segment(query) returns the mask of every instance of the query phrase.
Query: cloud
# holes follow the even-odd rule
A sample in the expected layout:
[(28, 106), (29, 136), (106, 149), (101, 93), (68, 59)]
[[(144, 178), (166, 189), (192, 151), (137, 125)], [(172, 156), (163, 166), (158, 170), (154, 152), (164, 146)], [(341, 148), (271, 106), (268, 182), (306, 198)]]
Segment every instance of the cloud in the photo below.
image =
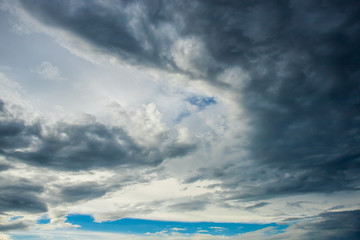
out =
[(246, 206), (246, 210), (252, 210), (257, 209), (268, 205), (271, 203), (265, 202), (261, 202), (259, 203), (258, 203), (254, 205), (247, 207)]
[[(320, 2), (286, 1), (178, 1), (80, 1), (74, 2), (19, 1), (22, 10), (42, 24), (59, 32), (64, 32), (90, 45), (96, 53), (100, 52), (119, 59), (127, 64), (180, 74), (191, 82), (200, 82), (203, 90), (213, 89), (212, 97), (226, 99), (230, 110), (227, 134), (203, 140), (203, 153), (189, 158), (188, 163), (201, 156), (201, 166), (190, 166), (184, 170), (188, 175), (184, 182), (191, 183), (206, 179), (216, 181), (217, 195), (224, 202), (257, 202), (249, 210), (264, 207), (271, 199), (312, 193), (317, 194), (341, 192), (358, 192), (360, 168), (359, 89), (360, 65), (358, 44), (360, 36), (360, 8), (356, 1), (339, 2), (335, 1)], [(116, 124), (108, 125), (95, 120), (82, 123), (58, 122), (50, 127), (42, 122), (30, 124), (23, 119), (9, 114), (2, 103), (0, 128), (2, 132), (0, 143), (2, 154), (28, 164), (60, 170), (84, 170), (98, 168), (157, 166), (166, 159), (186, 156), (198, 146), (193, 143), (177, 141), (171, 137), (172, 133), (161, 120), (161, 115), (154, 105), (147, 105), (141, 110), (132, 112), (119, 108), (115, 109), (118, 119)], [(311, 233), (319, 239), (328, 239), (355, 238), (357, 232), (344, 227), (341, 232), (324, 230), (324, 223), (331, 225), (347, 216), (357, 224), (357, 211), (319, 215), (319, 222), (312, 222), (313, 227), (304, 223), (290, 227), (289, 232), (278, 235), (286, 239), (311, 239)], [(83, 183), (69, 186), (59, 192), (71, 202), (104, 195), (101, 185), (95, 184), (87, 190), (81, 191), (71, 199), (72, 192), (81, 187)], [(190, 210), (207, 206), (205, 202), (173, 203), (175, 208)], [(189, 99), (189, 104), (201, 110), (211, 104), (213, 99)], [(264, 231), (244, 236), (250, 239), (264, 235)], [(302, 206), (300, 202), (292, 207), (298, 208)], [(233, 126), (245, 126), (245, 130)], [(344, 224), (353, 225), (345, 220)]]
[(61, 199), (65, 200), (68, 202), (73, 202), (81, 200), (89, 200), (95, 198), (97, 198), (103, 196), (106, 192), (110, 190), (109, 188), (99, 186), (96, 182), (86, 182), (84, 183), (76, 184), (68, 186), (60, 187), (62, 186), (59, 187), (60, 191), (60, 195)]
[[(28, 226), (25, 224), (21, 222), (17, 223), (3, 224), (0, 224), (0, 231), (4, 232), (8, 231), (17, 230), (23, 230), (27, 228)], [(2, 239), (3, 235), (0, 234), (0, 239)]]
[(34, 70), (33, 71), (39, 74), (39, 76), (43, 79), (53, 81), (62, 81), (66, 80), (66, 79), (61, 72), (59, 68), (51, 64), (50, 62), (44, 61)]
[(26, 126), (24, 120), (17, 118), (16, 113), (11, 113), (7, 108), (5, 102), (0, 99), (0, 119), (2, 120), (0, 123), (0, 152), (3, 153), (8, 149), (20, 148), (23, 147), (28, 146), (30, 141), (29, 136), (36, 134), (37, 130), (35, 125), (33, 126)]
[(359, 224), (359, 213), (358, 209), (353, 211), (333, 212), (326, 212), (319, 215), (315, 218), (311, 220), (305, 221), (300, 222), (293, 225), (286, 229), (283, 233), (279, 233), (275, 235), (272, 235), (272, 229), (266, 229), (255, 232), (242, 234), (241, 239), (251, 240), (254, 239), (284, 239), (295, 240), (306, 239), (313, 240), (317, 239), (322, 240), (329, 239), (334, 240), (347, 239), (354, 240), (359, 238), (360, 232), (358, 228)]
[(9, 236), (4, 234), (0, 234), (0, 240), (10, 240)]
[(0, 164), (0, 171), (5, 171), (9, 169), (11, 167), (9, 165), (5, 164)]
[[(8, 100), (14, 102), (18, 104), (22, 104), (23, 103), (21, 95), (23, 92), (21, 86), (16, 82), (9, 80), (4, 74), (0, 72), (0, 93), (2, 97), (2, 101), (3, 102), (3, 100)], [(0, 106), (4, 106), (2, 102)], [(2, 108), (4, 107), (1, 107), (0, 110), (0, 112)]]
[(3, 171), (10, 170), (8, 169), (12, 168), (11, 164), (10, 164), (4, 159), (0, 158), (0, 172)]
[[(98, 1), (79, 2), (75, 4), (55, 2), (31, 1), (20, 1), (27, 12), (43, 23), (72, 33), (106, 52), (111, 53), (132, 64), (165, 69), (201, 79), (209, 84), (234, 94), (234, 103), (243, 109), (249, 123), (247, 137), (249, 143), (246, 149), (254, 163), (253, 169), (263, 166), (272, 170), (262, 175), (267, 183), (257, 191), (237, 197), (264, 195), (268, 197), (272, 195), (314, 192), (330, 192), (342, 190), (357, 190), (358, 162), (359, 128), (358, 120), (359, 110), (358, 91), (359, 87), (358, 50), (354, 46), (360, 34), (353, 30), (359, 26), (358, 8), (350, 2), (341, 5), (342, 12), (338, 12), (339, 2), (328, 2), (321, 6), (318, 2), (304, 3), (298, 1), (264, 2), (175, 1), (166, 3), (160, 1), (155, 4), (139, 1), (131, 2), (117, 1), (114, 9), (111, 4)], [(229, 173), (220, 178), (229, 187), (232, 183), (237, 186), (243, 179), (237, 174), (241, 167), (235, 162)], [(232, 69), (241, 69), (242, 73), (236, 81), (225, 76)], [(176, 29), (167, 33), (161, 30), (165, 28)], [(244, 81), (240, 88), (233, 82)], [(253, 170), (252, 175), (262, 173), (257, 170)], [(213, 175), (208, 178), (219, 178)]]
[(0, 192), (0, 212), (5, 212), (9, 211), (16, 212), (39, 213), (47, 211), (47, 205), (39, 196), (44, 190), (43, 186), (32, 182), (24, 178), (20, 178), (12, 177), (11, 181), (10, 183), (8, 178), (0, 177), (1, 187)]
[[(182, 143), (170, 138), (166, 130), (162, 129), (162, 125), (157, 118), (153, 118), (152, 114), (159, 114), (153, 105), (147, 116), (140, 112), (130, 117), (130, 121), (131, 127), (124, 130), (121, 126), (107, 125), (98, 122), (91, 116), (86, 117), (84, 122), (76, 122), (72, 123), (58, 122), (50, 126), (40, 120), (34, 123), (26, 123), (23, 119), (14, 117), (6, 108), (2, 101), (2, 115), (3, 121), (0, 126), (2, 133), (0, 140), (1, 154), (7, 157), (13, 158), (31, 165), (51, 168), (61, 170), (68, 170), (75, 171), (84, 169), (101, 168), (110, 168), (123, 165), (131, 167), (142, 166), (155, 166), (160, 164), (164, 159), (176, 157), (185, 155), (195, 149), (195, 145), (191, 143)], [(145, 125), (138, 125), (138, 121), (146, 121)], [(154, 126), (152, 120), (156, 121)], [(134, 125), (139, 127), (134, 129)]]
[(186, 211), (201, 211), (205, 210), (206, 206), (207, 205), (209, 204), (208, 200), (204, 199), (205, 200), (196, 200), (184, 202), (177, 203), (169, 206), (168, 207), (170, 211), (177, 211), (181, 212)]
[(355, 211), (331, 212), (327, 212), (320, 215), (321, 220), (312, 224), (305, 223), (304, 226), (299, 227), (307, 230), (310, 229), (310, 232), (305, 235), (308, 237), (316, 235), (320, 235), (319, 239), (356, 239), (360, 237), (360, 232), (359, 228), (360, 224), (360, 210), (353, 210)]

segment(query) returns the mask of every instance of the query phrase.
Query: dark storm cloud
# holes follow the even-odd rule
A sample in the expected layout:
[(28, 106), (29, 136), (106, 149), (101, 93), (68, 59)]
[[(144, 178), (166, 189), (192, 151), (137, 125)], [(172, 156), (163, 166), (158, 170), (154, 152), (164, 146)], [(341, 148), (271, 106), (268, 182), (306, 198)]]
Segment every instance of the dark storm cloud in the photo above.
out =
[[(251, 119), (254, 130), (250, 137), (250, 150), (256, 162), (253, 173), (267, 181), (258, 189), (251, 190), (249, 195), (238, 195), (239, 198), (258, 195), (270, 197), (285, 194), (316, 192), (328, 192), (344, 190), (359, 190), (360, 152), (357, 147), (360, 143), (359, 120), (359, 89), (359, 50), (358, 45), (360, 38), (359, 32), (353, 29), (359, 29), (359, 5), (349, 1), (345, 5), (335, 1), (305, 3), (293, 1), (280, 6), (263, 4), (269, 11), (282, 19), (266, 38), (260, 40), (253, 39), (250, 50), (253, 54), (249, 59), (254, 60), (254, 66), (250, 65), (245, 66), (250, 73), (252, 80), (243, 90), (241, 100)], [(266, 28), (267, 24), (259, 18), (258, 24)], [(228, 183), (236, 183), (235, 172)], [(265, 165), (273, 170), (263, 169), (257, 170)], [(240, 185), (242, 179), (238, 177)]]
[(46, 204), (42, 201), (38, 195), (44, 191), (43, 187), (30, 181), (25, 179), (12, 177), (11, 179), (7, 179), (2, 177), (0, 179), (1, 188), (0, 189), (0, 211), (3, 212), (12, 211), (33, 213), (46, 212), (47, 208)]
[[(72, 1), (21, 1), (25, 10), (44, 23), (70, 32), (86, 40), (97, 48), (118, 56), (132, 64), (144, 65), (184, 73), (191, 77), (198, 77), (220, 88), (230, 91), (248, 119), (251, 130), (247, 136), (249, 157), (253, 164), (245, 167), (241, 165), (241, 159), (234, 159), (233, 163), (213, 169), (201, 169), (189, 182), (204, 178), (221, 180), (225, 198), (259, 200), (283, 195), (348, 190), (359, 190), (360, 176), (360, 32), (360, 6), (358, 1), (202, 1), (111, 1), (111, 6), (95, 1)], [(248, 75), (246, 82), (240, 74), (231, 81), (224, 80), (223, 74), (235, 69)], [(18, 136), (23, 126), (21, 122), (12, 125), (12, 136)], [(92, 132), (105, 126), (85, 126), (75, 132)], [(55, 161), (51, 163), (65, 162), (64, 167), (71, 163), (55, 154)], [(50, 145), (39, 151), (46, 156), (45, 150), (51, 151)], [(115, 154), (122, 156), (123, 152), (116, 150)], [(74, 151), (73, 155), (78, 157), (80, 151)], [(90, 141), (85, 138), (85, 146)], [(33, 155), (42, 160), (41, 155)], [(90, 165), (98, 163), (90, 160)]]
[(3, 126), (0, 136), (0, 152), (2, 155), (22, 161), (32, 165), (51, 168), (61, 170), (78, 170), (105, 167), (103, 168), (113, 167), (121, 165), (132, 166), (154, 166), (159, 164), (166, 158), (176, 157), (185, 155), (195, 149), (195, 145), (189, 144), (180, 144), (169, 141), (156, 147), (146, 147), (138, 145), (122, 128), (104, 125), (95, 121), (91, 121), (85, 124), (74, 124), (59, 122), (50, 128), (40, 121), (34, 124), (28, 124), (23, 120), (13, 116), (5, 107), (1, 114), (2, 120), (0, 128)]
[[(289, 228), (284, 235), (289, 235), (287, 236), (282, 237), (281, 234), (276, 239), (297, 239), (320, 240), (339, 240), (344, 239), (355, 240), (360, 238), (360, 210), (353, 210), (355, 211), (331, 212), (324, 213), (317, 216), (318, 220), (314, 221), (307, 221), (299, 223)], [(301, 234), (296, 237), (290, 236), (298, 230), (302, 230)]]
[(304, 240), (302, 239), (311, 240), (340, 240), (344, 239), (355, 240), (359, 239), (360, 235), (360, 210), (352, 210), (354, 211), (330, 212), (326, 212), (310, 218), (304, 219), (294, 219), (288, 221), (296, 221), (296, 223), (292, 222), (289, 227), (280, 232), (270, 228), (264, 229), (259, 231), (241, 235), (242, 239), (255, 240), (267, 239), (272, 240)]
[[(55, 1), (51, 3), (38, 1), (21, 1), (24, 8), (32, 13), (38, 18), (48, 24), (56, 27), (63, 28), (83, 38), (106, 51), (118, 54), (127, 60), (136, 63), (141, 63), (154, 66), (161, 65), (163, 61), (159, 55), (161, 44), (160, 39), (149, 28), (148, 24), (159, 24), (164, 20), (170, 18), (175, 6), (168, 5), (169, 9), (163, 9), (167, 7), (162, 2), (142, 2), (145, 6), (138, 5), (138, 2), (116, 1), (114, 6), (110, 1), (108, 6), (106, 2), (92, 1), (81, 1), (71, 2)], [(145, 10), (145, 14), (139, 18), (136, 26), (132, 26), (128, 23), (132, 18), (133, 11), (140, 11)]]
[[(267, 163), (255, 162), (250, 166), (238, 166), (234, 163), (226, 165), (220, 165), (215, 168), (201, 168), (196, 175), (184, 180), (188, 183), (197, 181), (201, 179), (217, 179), (222, 180), (221, 186), (223, 190), (222, 194), (225, 199), (232, 200), (249, 200), (254, 201), (289, 195), (297, 194), (316, 193), (320, 192), (331, 193), (337, 191), (355, 191), (359, 190), (358, 184), (359, 180), (358, 174), (359, 168), (350, 168), (345, 171), (340, 170), (336, 170), (336, 166), (333, 167), (333, 173), (328, 173), (329, 169), (311, 168), (311, 165), (300, 168), (289, 168), (285, 169), (275, 166), (269, 167)], [(325, 163), (322, 167), (326, 168)]]

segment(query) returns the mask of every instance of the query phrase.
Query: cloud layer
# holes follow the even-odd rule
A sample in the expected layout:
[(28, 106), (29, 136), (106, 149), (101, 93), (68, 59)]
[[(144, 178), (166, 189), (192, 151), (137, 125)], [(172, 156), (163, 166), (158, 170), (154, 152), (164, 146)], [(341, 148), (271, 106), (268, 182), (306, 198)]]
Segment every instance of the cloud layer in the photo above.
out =
[[(15, 3), (4, 1), (3, 5), (26, 25), (26, 21), (39, 26), (36, 30), (54, 37), (61, 44), (81, 56), (91, 55), (117, 59), (120, 64), (140, 69), (162, 77), (171, 85), (173, 78), (185, 79), (188, 84), (205, 92), (210, 96), (184, 96), (183, 101), (186, 110), (168, 118), (176, 120), (165, 123), (161, 112), (155, 104), (147, 102), (142, 109), (127, 109), (114, 102), (112, 106), (112, 120), (102, 121), (93, 114), (83, 114), (80, 119), (57, 120), (52, 122), (46, 117), (28, 118), (31, 114), (4, 97), (0, 104), (0, 153), (5, 159), (0, 165), (0, 172), (16, 171), (11, 161), (33, 168), (72, 174), (117, 170), (133, 172), (124, 178), (124, 184), (116, 184), (116, 178), (107, 176), (101, 180), (59, 181), (45, 186), (21, 177), (3, 189), (0, 212), (22, 211), (37, 214), (59, 207), (62, 199), (66, 203), (81, 203), (107, 197), (128, 184), (135, 184), (138, 176), (140, 183), (157, 184), (138, 173), (145, 169), (155, 175), (156, 180), (172, 177), (185, 186), (183, 192), (197, 184), (210, 183), (198, 188), (205, 192), (147, 201), (148, 206), (132, 205), (140, 212), (169, 209), (173, 212), (209, 212), (213, 215), (219, 214), (214, 209), (241, 211), (282, 220), (291, 217), (277, 205), (277, 200), (292, 210), (296, 209), (306, 212), (295, 216), (300, 222), (291, 226), (283, 233), (276, 235), (276, 239), (357, 239), (360, 233), (355, 229), (359, 224), (358, 201), (322, 207), (328, 195), (344, 194), (343, 199), (334, 201), (338, 203), (359, 193), (360, 177), (360, 69), (360, 5), (355, 1), (219, 1), (140, 1), (60, 1), (20, 0)], [(44, 60), (37, 70), (39, 74), (48, 79), (63, 79), (59, 69)], [(243, 235), (244, 239), (263, 239), (269, 230)], [(304, 206), (312, 202), (303, 199), (311, 195), (318, 209)], [(63, 219), (67, 212), (60, 209), (56, 216)], [(19, 227), (14, 223), (5, 227), (10, 229)], [(222, 111), (216, 108), (221, 104), (227, 108)], [(87, 45), (84, 49), (73, 50), (80, 45)], [(54, 199), (48, 198), (48, 192), (54, 193)], [(298, 201), (287, 200), (298, 197)]]

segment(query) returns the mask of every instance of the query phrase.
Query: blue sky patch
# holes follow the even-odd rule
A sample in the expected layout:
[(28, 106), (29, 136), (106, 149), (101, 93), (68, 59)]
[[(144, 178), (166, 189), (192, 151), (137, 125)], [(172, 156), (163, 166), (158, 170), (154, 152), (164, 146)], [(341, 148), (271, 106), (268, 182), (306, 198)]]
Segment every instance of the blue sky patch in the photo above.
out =
[(25, 216), (14, 216), (10, 218), (9, 222), (15, 221), (16, 220), (21, 219)]
[[(193, 96), (185, 99), (185, 101), (191, 104), (192, 105), (197, 107), (197, 111), (201, 111), (203, 110), (210, 105), (213, 105), (217, 103), (214, 97), (205, 97)], [(192, 113), (193, 112), (189, 109), (184, 110), (186, 111), (181, 112), (177, 118), (175, 120), (176, 124), (177, 123), (181, 122), (181, 120), (191, 115)]]
[(203, 110), (204, 109), (208, 106), (217, 103), (214, 97), (203, 97), (191, 96), (193, 97), (189, 97), (185, 100), (188, 102), (192, 105), (193, 105), (197, 106), (199, 110)]
[(256, 231), (264, 228), (271, 227), (275, 227), (275, 233), (289, 227), (286, 225), (279, 225), (275, 223), (265, 224), (234, 223), (199, 222), (186, 222), (162, 221), (135, 219), (127, 218), (113, 221), (95, 222), (93, 217), (88, 215), (67, 215), (67, 222), (81, 226), (81, 230), (105, 232), (112, 232), (143, 235), (141, 234), (162, 232), (167, 233), (178, 232), (184, 234), (194, 234), (199, 233), (215, 235), (232, 236), (248, 232)]
[(43, 216), (37, 221), (37, 224), (49, 224), (51, 219), (49, 218), (47, 214)]

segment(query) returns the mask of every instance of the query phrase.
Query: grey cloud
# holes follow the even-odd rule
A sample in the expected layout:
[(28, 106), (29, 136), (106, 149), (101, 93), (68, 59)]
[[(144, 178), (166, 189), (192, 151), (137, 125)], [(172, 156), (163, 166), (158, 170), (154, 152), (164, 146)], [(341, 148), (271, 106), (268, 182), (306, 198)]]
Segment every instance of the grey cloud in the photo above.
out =
[(75, 202), (81, 200), (89, 200), (95, 198), (101, 197), (101, 196), (105, 195), (106, 192), (110, 190), (110, 188), (103, 186), (100, 185), (95, 182), (84, 182), (86, 183), (81, 183), (63, 187), (59, 186), (60, 190), (60, 194), (59, 194), (62, 200), (68, 202)]
[(250, 240), (259, 240), (263, 239), (278, 240), (304, 240), (302, 239), (311, 240), (340, 240), (345, 239), (354, 240), (359, 239), (360, 235), (359, 227), (360, 225), (360, 214), (359, 210), (353, 210), (355, 211), (329, 212), (323, 213), (310, 219), (294, 219), (298, 223), (293, 223), (287, 228), (283, 232), (279, 232), (274, 229), (270, 228), (263, 229), (258, 231), (241, 234), (241, 239)]
[[(116, 126), (109, 126), (98, 122), (94, 119), (85, 123), (70, 123), (58, 122), (51, 126), (40, 120), (34, 123), (30, 123), (21, 118), (22, 114), (14, 114), (8, 103), (1, 102), (1, 123), (4, 127), (0, 135), (0, 154), (7, 159), (0, 167), (5, 174), (9, 175), (8, 179), (0, 178), (0, 212), (18, 212), (39, 213), (48, 211), (47, 203), (52, 207), (62, 204), (66, 204), (98, 198), (114, 190), (133, 183), (147, 182), (151, 179), (144, 170), (156, 171), (155, 167), (161, 163), (164, 159), (182, 156), (194, 150), (196, 145), (177, 143), (175, 139), (171, 139), (165, 134), (161, 140), (167, 142), (148, 147), (139, 144), (121, 128)], [(121, 176), (114, 176), (98, 182), (92, 181), (71, 183), (61, 182), (37, 183), (24, 179), (18, 179), (6, 171), (11, 168), (6, 163), (19, 161), (37, 167), (63, 171), (77, 171), (104, 168), (117, 168), (122, 172)], [(21, 224), (13, 225), (2, 226), (10, 231), (21, 227)], [(141, 211), (149, 211), (149, 209), (137, 209)], [(141, 173), (137, 170), (142, 169)], [(21, 112), (20, 108), (16, 109)]]
[[(126, 60), (134, 62), (139, 62), (149, 65), (157, 65), (161, 64), (161, 59), (158, 54), (160, 46), (156, 37), (155, 33), (148, 28), (149, 21), (155, 24), (161, 22), (163, 18), (167, 18), (171, 16), (161, 7), (165, 6), (160, 2), (155, 2), (151, 4), (147, 4), (146, 8), (142, 8), (137, 2), (117, 1), (115, 7), (96, 1), (78, 1), (75, 3), (56, 1), (50, 4), (45, 2), (33, 1), (21, 1), (23, 6), (41, 20), (53, 26), (66, 29), (108, 52), (116, 53)], [(133, 7), (140, 11), (144, 10), (145, 14), (142, 16), (132, 16)], [(128, 24), (132, 19), (136, 27)], [(133, 29), (135, 27), (142, 29)], [(148, 50), (146, 46), (151, 47)], [(145, 0), (142, 4), (146, 4)]]
[(46, 206), (35, 194), (27, 192), (23, 193), (16, 192), (17, 188), (15, 188), (11, 191), (7, 190), (1, 190), (1, 198), (0, 196), (1, 210), (4, 211), (16, 211), (27, 212), (32, 213), (44, 212), (48, 211)]
[(312, 202), (306, 201), (297, 201), (295, 202), (287, 202), (287, 205), (291, 207), (302, 208), (302, 204), (310, 203)]
[[(108, 126), (94, 121), (83, 124), (74, 124), (59, 122), (50, 128), (46, 126), (41, 121), (34, 124), (27, 124), (24, 120), (12, 117), (10, 111), (5, 114), (3, 110), (3, 120), (4, 130), (0, 136), (0, 153), (5, 156), (33, 165), (61, 170), (71, 170), (75, 171), (84, 169), (99, 168), (106, 168), (120, 166), (155, 166), (161, 163), (165, 158), (169, 158), (183, 156), (195, 149), (195, 144), (183, 144), (177, 143), (168, 139), (167, 143), (154, 147), (143, 147), (136, 143), (122, 128), (114, 126)], [(31, 146), (30, 150), (21, 148), (28, 148)]]
[[(293, 194), (313, 192), (329, 192), (345, 190), (358, 190), (360, 165), (359, 161), (360, 153), (358, 149), (359, 141), (359, 103), (358, 93), (360, 88), (358, 67), (360, 62), (357, 56), (359, 50), (356, 46), (360, 36), (352, 30), (360, 27), (359, 10), (352, 2), (340, 6), (337, 1), (302, 3), (298, 1), (270, 1), (246, 4), (243, 11), (235, 6), (230, 10), (222, 13), (238, 12), (239, 17), (233, 16), (230, 21), (243, 22), (236, 31), (235, 26), (221, 27), (213, 29), (228, 29), (236, 40), (233, 46), (242, 48), (240, 52), (231, 54), (224, 50), (219, 50), (219, 56), (233, 57), (222, 61), (242, 67), (250, 76), (250, 80), (237, 91), (238, 99), (250, 120), (252, 131), (248, 136), (249, 144), (247, 148), (254, 163), (251, 167), (244, 167), (236, 164), (221, 166), (216, 169), (200, 170), (199, 175), (192, 178), (217, 178), (223, 180), (225, 188), (245, 193), (236, 195), (235, 198), (265, 198), (278, 196), (284, 194)], [(219, 38), (217, 42), (221, 48), (229, 43), (224, 39), (221, 45)], [(258, 26), (261, 30), (259, 34), (250, 31)], [(268, 25), (267, 17), (273, 18)], [(262, 28), (273, 28), (268, 31)], [(260, 11), (262, 16), (257, 16)]]
[(339, 205), (332, 207), (328, 209), (329, 211), (332, 210), (337, 210), (346, 208), (345, 205)]
[[(329, 193), (337, 191), (356, 191), (359, 189), (358, 184), (359, 180), (357, 174), (358, 170), (356, 167), (345, 170), (338, 169), (335, 165), (333, 169), (326, 169), (326, 165), (323, 164), (324, 169), (320, 168), (311, 168), (311, 165), (300, 168), (279, 168), (275, 165), (270, 166), (263, 163), (254, 162), (249, 166), (243, 166), (235, 162), (230, 164), (222, 164), (215, 168), (205, 168), (199, 169), (197, 173), (184, 181), (189, 183), (197, 181), (201, 179), (221, 179), (222, 195), (225, 199), (232, 200), (249, 200), (254, 201), (290, 195), (322, 192)], [(330, 170), (335, 172), (329, 173)], [(285, 165), (285, 161), (281, 164)]]
[[(360, 213), (359, 209), (354, 211), (334, 212), (329, 212), (321, 214), (320, 217), (322, 218), (321, 221), (311, 226), (305, 226), (305, 228), (309, 227), (310, 229), (312, 228), (314, 232), (319, 232), (323, 239), (330, 239), (328, 240), (337, 239), (359, 239), (360, 235), (360, 229), (359, 231), (360, 223)], [(313, 236), (314, 234), (310, 232), (307, 236)]]
[[(334, 240), (347, 239), (352, 240), (359, 239), (360, 235), (360, 213), (359, 209), (354, 211), (332, 212), (323, 213), (318, 216), (319, 220), (317, 221), (302, 222), (291, 227), (287, 230), (287, 234), (291, 236), (292, 231), (301, 230), (303, 231), (298, 237), (288, 238), (289, 239), (305, 239)], [(281, 237), (277, 239), (286, 239)]]
[[(133, 184), (147, 183), (151, 181), (151, 178), (148, 177), (149, 172), (154, 171), (159, 171), (154, 168), (149, 168), (144, 171), (144, 168), (130, 169), (130, 172), (125, 170), (124, 168), (121, 168), (121, 174), (117, 174), (101, 179), (89, 181), (80, 180), (75, 182), (71, 181), (71, 182), (64, 181), (60, 182), (53, 182), (48, 185), (47, 184), (48, 196), (52, 196), (49, 200), (53, 206), (58, 205), (65, 203), (71, 203), (83, 201), (88, 201), (94, 199), (99, 198), (110, 192), (119, 190), (126, 186), (129, 186)], [(87, 177), (87, 178), (91, 178), (91, 175)]]
[(0, 172), (3, 171), (5, 171), (11, 168), (11, 166), (7, 164), (0, 164)]
[[(76, 4), (57, 1), (50, 3), (36, 1), (19, 1), (25, 10), (41, 21), (56, 28), (64, 29), (94, 45), (96, 48), (108, 53), (114, 54), (131, 64), (142, 65), (158, 68), (166, 69), (173, 72), (181, 72), (194, 77), (214, 74), (219, 68), (208, 53), (207, 49), (197, 39), (200, 32), (190, 28), (189, 24), (195, 24), (194, 27), (204, 27), (190, 20), (196, 20), (200, 7), (197, 2), (187, 1), (116, 1), (109, 3), (98, 1), (77, 1)], [(187, 50), (188, 46), (194, 48), (189, 55)], [(181, 37), (181, 41), (175, 41)]]
[[(126, 133), (119, 128), (109, 128), (102, 124), (98, 123), (83, 125), (77, 125), (58, 123), (54, 132), (46, 136), (41, 136), (41, 143), (39, 147), (36, 151), (16, 151), (8, 155), (16, 158), (31, 164), (48, 167), (70, 170), (74, 170), (87, 169), (97, 167), (111, 167), (122, 164), (156, 164), (162, 162), (159, 153), (152, 158), (147, 156), (149, 152), (140, 148), (128, 137)], [(124, 141), (126, 145), (119, 144), (118, 141)]]
[(0, 192), (0, 211), (6, 212), (9, 211), (13, 211), (33, 213), (46, 212), (47, 210), (47, 206), (44, 202), (38, 195), (44, 191), (43, 187), (30, 181), (26, 179), (19, 179), (15, 177), (8, 179), (1, 177), (0, 180), (1, 185)]
[(180, 211), (182, 212), (187, 211), (185, 212), (192, 211), (200, 211), (205, 210), (206, 207), (209, 203), (209, 201), (205, 199), (206, 200), (194, 200), (182, 202), (168, 206), (169, 210), (172, 211)]
[(29, 226), (27, 225), (26, 224), (22, 222), (18, 222), (18, 223), (1, 224), (0, 225), (0, 232), (3, 232), (17, 230), (23, 230), (27, 228)]
[[(359, 44), (360, 6), (354, 1), (265, 1), (113, 1), (111, 7), (99, 1), (80, 1), (73, 3), (38, 1), (21, 1), (25, 10), (44, 23), (73, 33), (107, 52), (114, 54), (131, 63), (175, 71), (202, 78), (212, 84), (235, 93), (250, 122), (251, 132), (247, 137), (249, 144), (247, 148), (254, 163), (250, 175), (259, 177), (253, 181), (242, 177), (243, 169), (235, 163), (231, 169), (200, 170), (198, 178), (218, 178), (224, 182), (224, 187), (230, 187), (234, 190), (243, 184), (250, 187), (248, 193), (238, 195), (239, 198), (275, 196), (279, 194), (291, 194), (311, 192), (329, 192), (343, 190), (358, 190), (359, 177), (360, 142), (359, 117), (360, 102), (359, 97), (360, 85), (358, 80), (360, 76)], [(235, 66), (249, 75), (249, 81), (244, 82), (240, 76), (232, 82), (223, 81), (222, 74)], [(254, 190), (253, 183), (263, 182), (268, 183)], [(272, 170), (262, 175), (261, 170), (264, 165)], [(115, 155), (122, 156), (123, 152), (116, 150)], [(13, 130), (23, 127), (20, 122)], [(90, 128), (103, 128), (101, 125)], [(42, 155), (33, 156), (41, 159)]]
[(262, 202), (255, 204), (251, 206), (244, 208), (247, 210), (252, 210), (257, 209), (268, 205), (271, 203), (265, 202)]
[(39, 129), (37, 125), (30, 126), (26, 126), (26, 125), (22, 119), (19, 119), (7, 109), (5, 102), (0, 99), (0, 154), (8, 149), (27, 147), (30, 143), (30, 135), (36, 135)]
[[(79, 1), (75, 4), (61, 1), (34, 1), (21, 1), (25, 10), (43, 23), (71, 32), (106, 52), (117, 55), (132, 64), (144, 65), (182, 73), (192, 77), (201, 78), (214, 86), (230, 91), (250, 122), (246, 150), (252, 163), (244, 167), (242, 159), (236, 159), (230, 164), (220, 164), (216, 167), (198, 169), (197, 173), (186, 181), (192, 182), (202, 179), (216, 179), (221, 181), (223, 199), (253, 201), (296, 194), (315, 193), (331, 193), (337, 191), (358, 191), (360, 180), (360, 57), (360, 6), (357, 1), (217, 1), (115, 1), (111, 8), (97, 1)], [(323, 213), (318, 222), (301, 223), (289, 228), (286, 233), (277, 235), (272, 239), (359, 239), (359, 211)], [(62, 168), (70, 168), (73, 163), (61, 154), (62, 150), (74, 144), (77, 135), (70, 133), (74, 141), (55, 149), (54, 161), (47, 160), (52, 148), (50, 138), (40, 151), (44, 164), (52, 166), (62, 163)], [(20, 142), (10, 141), (22, 135), (25, 129), (22, 122), (17, 122), (11, 127), (12, 135), (5, 140), (9, 149), (16, 144), (28, 144), (25, 138)], [(248, 76), (246, 82), (241, 75), (228, 82), (222, 75), (235, 67)], [(98, 125), (74, 128), (76, 132), (102, 132), (109, 134), (105, 126)], [(72, 155), (84, 162), (81, 149), (71, 149)], [(82, 145), (97, 146), (98, 141), (85, 138)], [(110, 144), (108, 149), (119, 156), (124, 153)], [(191, 210), (196, 205), (181, 203), (177, 207)], [(35, 155), (20, 156), (28, 162), (35, 162)], [(90, 157), (88, 166), (104, 166)], [(108, 159), (103, 164), (109, 166), (116, 165)], [(101, 151), (93, 150), (92, 156), (100, 156)], [(151, 163), (161, 162), (160, 158), (152, 158)], [(131, 10), (139, 6), (138, 12)], [(69, 126), (63, 126), (66, 133)], [(123, 160), (128, 163), (127, 156)], [(136, 148), (130, 141), (130, 146)]]

